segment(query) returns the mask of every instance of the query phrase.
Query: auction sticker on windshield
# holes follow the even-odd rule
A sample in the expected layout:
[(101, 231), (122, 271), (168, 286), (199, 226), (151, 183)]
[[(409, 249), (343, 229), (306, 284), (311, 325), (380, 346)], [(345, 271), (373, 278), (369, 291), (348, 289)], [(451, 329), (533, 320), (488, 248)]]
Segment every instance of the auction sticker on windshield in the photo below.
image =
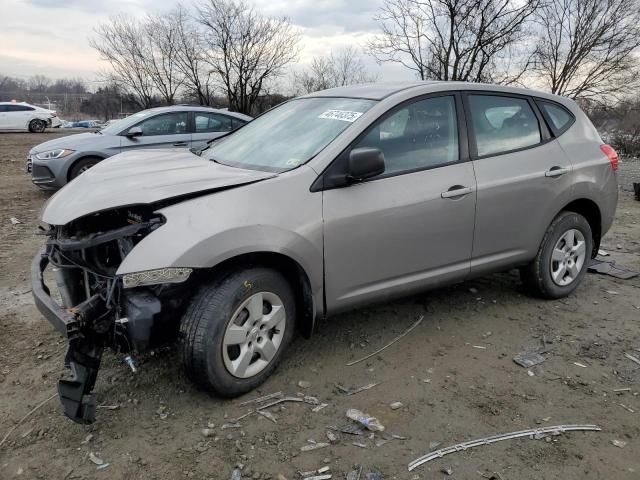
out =
[(363, 114), (362, 112), (349, 111), (339, 110), (327, 110), (318, 117), (318, 118), (339, 120), (349, 122), (353, 122)]

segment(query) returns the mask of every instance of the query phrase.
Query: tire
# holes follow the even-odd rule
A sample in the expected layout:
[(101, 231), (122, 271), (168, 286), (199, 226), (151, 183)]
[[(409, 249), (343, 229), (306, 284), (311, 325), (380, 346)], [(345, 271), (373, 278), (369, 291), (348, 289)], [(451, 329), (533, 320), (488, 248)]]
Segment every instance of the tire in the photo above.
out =
[(537, 296), (548, 299), (557, 299), (567, 296), (575, 290), (582, 280), (587, 271), (593, 248), (592, 230), (587, 220), (580, 214), (573, 212), (561, 212), (551, 223), (545, 234), (535, 259), (528, 265), (520, 270), (522, 280), (529, 291)]
[[(203, 286), (190, 303), (181, 321), (180, 330), (180, 350), (185, 370), (190, 379), (203, 388), (224, 397), (235, 397), (254, 389), (266, 380), (276, 368), (294, 335), (296, 314), (294, 293), (286, 279), (278, 272), (268, 268), (252, 267), (231, 272), (219, 281)], [(277, 327), (269, 330), (269, 322), (278, 322)]]
[(69, 172), (68, 177), (69, 181), (73, 180), (85, 171), (94, 166), (102, 160), (96, 157), (85, 157), (75, 162)]
[(45, 121), (37, 119), (33, 119), (29, 124), (28, 128), (31, 133), (43, 133), (45, 130), (47, 125)]

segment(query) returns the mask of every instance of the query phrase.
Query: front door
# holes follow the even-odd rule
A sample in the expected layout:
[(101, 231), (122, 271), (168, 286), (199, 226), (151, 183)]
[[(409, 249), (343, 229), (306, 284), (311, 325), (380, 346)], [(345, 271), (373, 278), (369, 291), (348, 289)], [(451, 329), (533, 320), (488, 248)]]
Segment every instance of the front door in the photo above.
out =
[(148, 118), (136, 125), (142, 130), (142, 136), (130, 137), (123, 136), (121, 143), (121, 148), (122, 152), (136, 149), (163, 148), (183, 148), (188, 149), (191, 145), (191, 134), (189, 130), (189, 112), (185, 111), (176, 111), (178, 112), (165, 113)]
[(461, 160), (457, 110), (461, 107), (453, 94), (420, 99), (397, 107), (375, 123), (351, 148), (370, 147), (379, 148), (385, 155), (386, 172), (365, 182), (323, 192), (326, 297), (328, 311), (345, 309), (374, 300), (383, 300), (465, 277), (469, 271), (475, 215), (475, 181), (472, 162)]

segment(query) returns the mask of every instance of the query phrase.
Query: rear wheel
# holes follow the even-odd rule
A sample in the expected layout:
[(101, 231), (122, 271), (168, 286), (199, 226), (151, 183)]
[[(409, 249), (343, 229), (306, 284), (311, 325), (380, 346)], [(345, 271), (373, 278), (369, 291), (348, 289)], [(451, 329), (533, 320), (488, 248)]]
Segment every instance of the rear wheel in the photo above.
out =
[(35, 133), (43, 133), (45, 130), (47, 125), (45, 121), (37, 119), (33, 119), (29, 124), (28, 128), (30, 132)]
[(101, 159), (94, 157), (87, 157), (79, 160), (74, 164), (70, 170), (69, 177), (69, 181), (74, 179), (89, 169), (97, 164)]
[(593, 247), (592, 231), (588, 222), (582, 215), (574, 212), (563, 212), (556, 217), (547, 230), (537, 255), (533, 262), (521, 270), (522, 280), (531, 292), (544, 298), (554, 299), (564, 297), (573, 292), (586, 274)]
[(247, 392), (257, 387), (274, 371), (282, 357), (284, 351), (293, 337), (295, 317), (295, 301), (293, 291), (284, 277), (274, 270), (258, 267), (235, 271), (219, 281), (203, 287), (192, 301), (181, 322), (181, 349), (183, 362), (189, 377), (201, 386), (222, 396), (233, 397)]

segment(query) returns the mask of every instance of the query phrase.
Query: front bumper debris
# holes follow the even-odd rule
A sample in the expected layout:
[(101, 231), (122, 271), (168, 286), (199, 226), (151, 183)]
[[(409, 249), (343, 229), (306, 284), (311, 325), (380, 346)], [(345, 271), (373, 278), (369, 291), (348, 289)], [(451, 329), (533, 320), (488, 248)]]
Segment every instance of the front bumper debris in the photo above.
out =
[(62, 309), (51, 297), (50, 291), (44, 282), (43, 273), (50, 261), (44, 246), (33, 260), (31, 270), (32, 292), (36, 307), (58, 331), (68, 339), (69, 344), (65, 360), (65, 366), (71, 370), (71, 378), (58, 380), (58, 392), (66, 416), (77, 423), (86, 424), (92, 423), (95, 419), (96, 402), (93, 392), (104, 346), (98, 343), (87, 341), (80, 330), (80, 322), (82, 318), (82, 311), (78, 309)]

